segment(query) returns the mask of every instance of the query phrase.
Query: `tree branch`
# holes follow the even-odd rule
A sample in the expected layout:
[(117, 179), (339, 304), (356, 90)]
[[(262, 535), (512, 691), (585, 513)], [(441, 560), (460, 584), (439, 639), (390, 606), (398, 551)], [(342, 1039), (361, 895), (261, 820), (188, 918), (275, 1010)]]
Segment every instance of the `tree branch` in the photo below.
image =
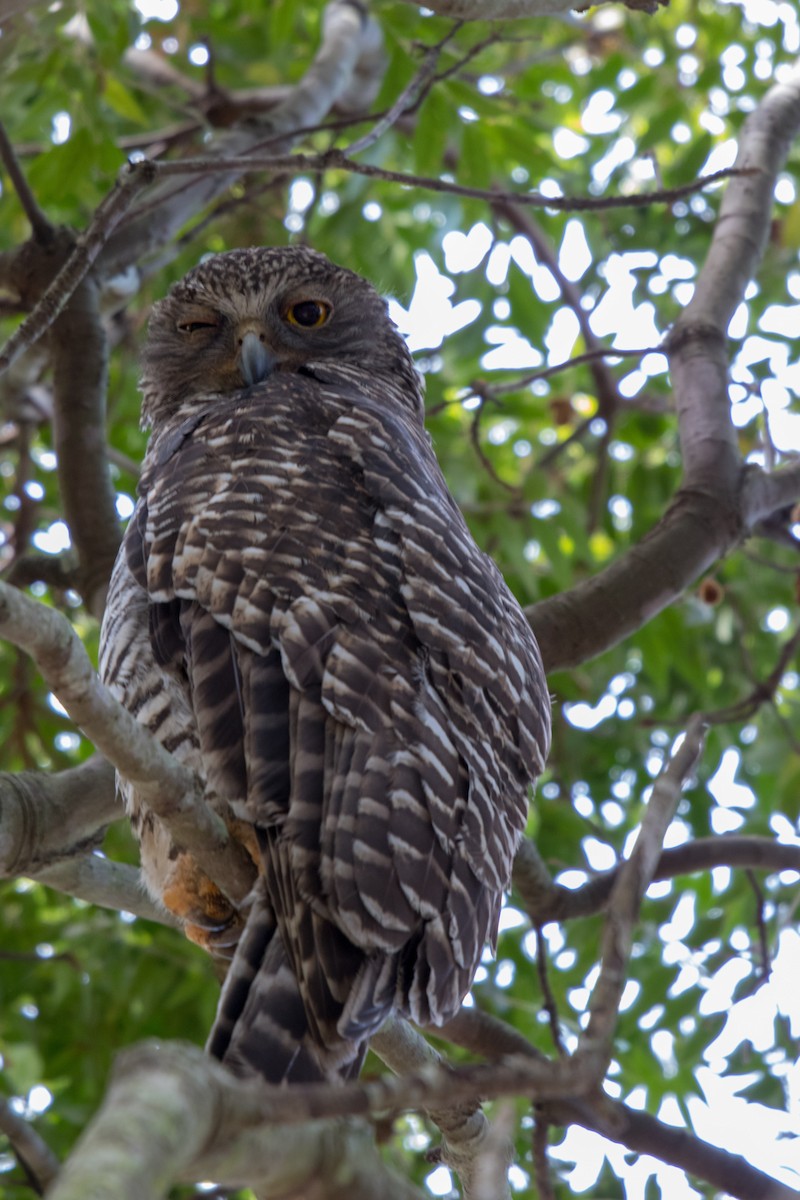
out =
[(681, 489), (660, 522), (636, 544), (597, 574), (562, 593), (528, 606), (525, 611), (539, 643), (547, 673), (581, 664), (624, 640), (676, 600), (689, 584), (737, 544), (743, 531), (740, 512), (722, 499)]
[[(337, 1119), (298, 1126), (270, 1128), (261, 1103), (262, 1088), (238, 1079), (195, 1047), (183, 1044), (150, 1042), (126, 1051), (117, 1058), (106, 1100), (69, 1157), (47, 1199), (54, 1200), (161, 1200), (174, 1182), (210, 1177), (229, 1187), (254, 1186), (283, 1197), (302, 1196), (309, 1200), (373, 1200), (378, 1193), (386, 1200), (421, 1200), (418, 1191), (386, 1170), (380, 1158), (369, 1126), (357, 1121)], [(271, 1089), (286, 1096), (287, 1089)]]
[(625, 987), (634, 925), (638, 918), (641, 902), (653, 876), (663, 845), (664, 837), (677, 809), (684, 783), (702, 754), (705, 727), (700, 716), (690, 719), (683, 742), (654, 782), (636, 841), (629, 857), (617, 871), (609, 899), (601, 949), (600, 974), (590, 999), (587, 1024), (574, 1059), (585, 1059), (593, 1064), (597, 1086), (601, 1083), (612, 1054), (614, 1033), (623, 991)]
[[(495, 1200), (503, 1200), (510, 1195), (506, 1170), (513, 1160), (513, 1148), (507, 1138), (502, 1148), (497, 1145), (497, 1130), (493, 1132), (477, 1100), (452, 1106), (438, 1106), (425, 1111), (441, 1131), (443, 1142), (437, 1157), (456, 1173), (462, 1185), (464, 1200), (479, 1200), (485, 1166), (484, 1153), (491, 1142), (493, 1159), (502, 1158), (505, 1165), (503, 1171), (495, 1176)], [(370, 1047), (395, 1074), (401, 1075), (432, 1067), (447, 1069), (446, 1060), (400, 1016), (394, 1016), (371, 1038)]]
[[(797, 1200), (797, 1193), (749, 1164), (741, 1157), (707, 1143), (685, 1130), (667, 1126), (649, 1114), (628, 1108), (625, 1104), (602, 1094), (545, 1103), (540, 1107), (543, 1114), (552, 1124), (563, 1126), (575, 1124), (594, 1131), (639, 1154), (651, 1155), (700, 1179), (707, 1181), (716, 1189), (741, 1200)], [(495, 1058), (499, 1055), (527, 1057), (541, 1061), (542, 1055), (520, 1032), (496, 1018), (475, 1008), (464, 1009), (440, 1031), (441, 1035), (476, 1054)]]
[(78, 766), (58, 773), (31, 772), (0, 774), (0, 877), (34, 875), (58, 862), (86, 853), (100, 844), (107, 825), (123, 815), (115, 791), (114, 770), (109, 762), (97, 755)]
[(0, 122), (0, 159), (5, 167), (21, 205), (31, 227), (32, 235), (37, 242), (44, 244), (51, 242), (55, 234), (55, 230), (39, 206), (18, 162), (4, 125)]
[(614, 353), (602, 347), (591, 327), (590, 315), (583, 306), (581, 291), (562, 271), (552, 245), (532, 215), (521, 210), (506, 197), (498, 196), (492, 206), (495, 213), (509, 224), (513, 230), (529, 242), (537, 258), (553, 275), (565, 304), (569, 307), (576, 317), (586, 349), (586, 355), (580, 358), (588, 364), (595, 383), (599, 413), (605, 420), (610, 421), (619, 402), (619, 394), (615, 378), (605, 359)]
[(60, 1166), (58, 1159), (31, 1124), (15, 1111), (5, 1099), (0, 1096), (0, 1132), (5, 1134), (15, 1155), (23, 1167), (37, 1193), (42, 1194), (57, 1174)]
[[(8, 340), (0, 352), (0, 373), (4, 372), (21, 354), (32, 346), (50, 327), (64, 309), (73, 293), (89, 271), (109, 237), (138, 192), (153, 180), (155, 173), (153, 164), (146, 160), (140, 163), (125, 165), (114, 187), (97, 208), (87, 231), (80, 237), (29, 315)], [(25, 254), (27, 245), (12, 253), (21, 256)]]
[(733, 547), (762, 518), (800, 496), (800, 467), (794, 465), (770, 475), (742, 465), (727, 392), (726, 326), (761, 258), (768, 231), (775, 180), (800, 126), (800, 66), (784, 82), (773, 85), (743, 126), (734, 176), (728, 186), (706, 261), (698, 278), (693, 298), (666, 341), (674, 380), (685, 480), (664, 517), (644, 539), (597, 575), (558, 596), (531, 605), (526, 612), (540, 643), (546, 670), (576, 665), (615, 645), (675, 600), (693, 580)]
[(90, 740), (136, 788), (140, 796), (170, 829), (175, 843), (184, 847), (234, 904), (243, 901), (254, 878), (254, 866), (241, 844), (231, 838), (222, 819), (205, 803), (196, 778), (170, 755), (113, 697), (99, 681), (81, 643), (65, 616), (32, 600), (15, 589), (0, 583), (0, 634), (32, 655), (45, 681)]
[[(429, 7), (439, 15), (453, 19), (474, 21), (481, 20), (493, 20), (520, 19), (534, 17), (551, 17), (556, 13), (570, 14), (574, 8), (575, 0), (432, 0)], [(658, 6), (656, 0), (635, 5), (647, 12), (655, 12)], [(599, 0), (597, 5), (611, 2), (613, 0)], [(415, 0), (405, 0), (407, 4)]]
[(115, 493), (109, 470), (106, 439), (107, 339), (101, 318), (99, 286), (90, 274), (78, 284), (59, 318), (53, 324), (50, 340), (54, 397), (53, 436), (64, 515), (78, 558), (78, 582), (88, 609), (99, 619), (103, 612), (110, 575), (121, 538)]
[(677, 187), (620, 195), (610, 195), (598, 198), (582, 196), (552, 196), (537, 192), (503, 192), (493, 189), (458, 184), (448, 179), (397, 171), (352, 159), (337, 148), (318, 154), (293, 153), (289, 154), (253, 152), (234, 160), (209, 156), (151, 163), (163, 177), (189, 175), (217, 175), (229, 169), (233, 160), (243, 170), (305, 171), (319, 175), (333, 169), (427, 191), (484, 200), (491, 204), (503, 197), (519, 205), (565, 212), (603, 211), (612, 209), (646, 207), (655, 204), (670, 204), (731, 176), (734, 168), (726, 168)]
[(180, 928), (180, 923), (170, 912), (157, 906), (144, 891), (138, 868), (95, 855), (83, 855), (25, 873), (38, 882), (70, 896), (94, 905), (120, 912), (128, 912), (138, 917), (172, 928)]
[[(211, 203), (251, 168), (247, 156), (266, 140), (284, 150), (289, 148), (303, 126), (316, 124), (348, 90), (363, 52), (374, 66), (374, 25), (366, 23), (358, 0), (331, 0), (324, 13), (322, 45), (306, 74), (278, 105), (272, 108), (263, 122), (236, 129), (222, 131), (210, 144), (207, 153), (214, 170), (179, 172), (189, 177), (179, 180), (164, 178), (129, 215), (105, 247), (98, 266), (106, 279), (165, 246), (189, 219)], [(167, 164), (160, 163), (159, 175), (179, 174), (162, 170)]]
[(743, 126), (734, 169), (747, 173), (735, 176), (726, 189), (706, 260), (700, 272), (691, 301), (679, 317), (666, 343), (675, 391), (686, 483), (695, 489), (732, 495), (738, 486), (741, 461), (728, 398), (728, 358), (726, 341), (728, 324), (760, 262), (769, 234), (773, 195), (778, 173), (785, 163), (791, 142), (800, 128), (800, 64), (784, 82), (774, 84)]
[[(607, 906), (619, 868), (595, 875), (582, 888), (570, 889), (553, 882), (533, 843), (526, 839), (522, 844), (515, 860), (513, 880), (515, 889), (526, 911), (534, 924), (544, 924), (582, 918), (603, 911)], [(663, 851), (653, 874), (653, 882), (723, 866), (766, 870), (770, 872), (800, 870), (800, 846), (777, 842), (766, 836), (722, 835), (717, 837), (701, 838)]]

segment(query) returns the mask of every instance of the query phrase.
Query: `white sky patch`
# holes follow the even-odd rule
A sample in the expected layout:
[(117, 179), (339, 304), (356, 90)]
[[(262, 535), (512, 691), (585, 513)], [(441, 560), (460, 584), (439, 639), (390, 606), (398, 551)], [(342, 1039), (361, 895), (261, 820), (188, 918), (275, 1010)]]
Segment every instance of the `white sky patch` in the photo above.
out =
[(389, 300), (389, 314), (403, 333), (408, 335), (409, 348), (413, 351), (438, 348), (446, 337), (469, 324), (480, 316), (481, 304), (476, 299), (468, 299), (454, 306), (449, 300), (455, 290), (455, 284), (440, 272), (427, 252), (415, 255), (415, 265), (417, 280), (408, 310), (404, 309), (396, 300)]
[[(607, 153), (592, 166), (592, 179), (599, 185), (605, 184), (616, 169), (628, 162), (634, 157), (636, 147), (634, 141), (630, 137), (624, 136), (615, 140), (611, 145)], [(654, 171), (653, 164), (648, 160), (641, 160), (643, 173), (639, 178), (652, 178)]]
[(669, 920), (660, 926), (659, 935), (663, 942), (682, 941), (688, 936), (694, 927), (695, 921), (695, 896), (690, 893), (684, 893), (679, 899)]
[(135, 0), (135, 6), (145, 21), (154, 19), (164, 22), (172, 21), (177, 15), (179, 8), (177, 0)]
[(695, 277), (697, 270), (696, 265), (689, 260), (682, 258), (674, 254), (670, 253), (663, 256), (659, 263), (659, 269), (664, 278), (670, 281), (677, 280), (689, 280)]
[(55, 114), (52, 119), (52, 125), (51, 140), (56, 146), (65, 143), (69, 138), (71, 130), (71, 118), (69, 113), (64, 110)]
[(504, 284), (506, 280), (511, 259), (511, 249), (506, 243), (496, 243), (490, 254), (486, 269), (486, 279), (493, 286), (498, 286)]
[(776, 607), (769, 612), (764, 621), (764, 626), (767, 631), (777, 633), (785, 631), (788, 627), (790, 623), (790, 613), (785, 607)]
[(118, 516), (123, 520), (127, 520), (132, 515), (135, 505), (133, 499), (125, 493), (117, 493), (115, 504)]
[(608, 844), (594, 837), (585, 837), (581, 843), (583, 852), (590, 867), (595, 871), (603, 871), (613, 869), (617, 864), (617, 856), (613, 848)]
[(573, 282), (578, 281), (592, 264), (592, 257), (581, 222), (573, 218), (568, 221), (564, 233), (558, 255), (558, 262), (559, 268), (567, 279)]
[(69, 530), (65, 522), (59, 520), (50, 525), (48, 529), (34, 533), (32, 540), (35, 547), (44, 553), (58, 554), (67, 550), (71, 544)]
[(577, 728), (591, 730), (615, 714), (617, 705), (616, 699), (612, 696), (607, 694), (602, 697), (594, 707), (584, 702), (564, 704), (563, 709), (564, 714), (569, 723)]
[(524, 274), (530, 278), (535, 292), (539, 299), (545, 303), (552, 303), (560, 297), (560, 289), (550, 270), (538, 262), (530, 242), (521, 236), (513, 238), (509, 248), (510, 254), (516, 264)]
[(555, 314), (545, 337), (545, 345), (548, 352), (548, 365), (555, 365), (565, 361), (571, 356), (576, 342), (580, 334), (580, 328), (577, 316), (573, 310), (563, 306)]
[(712, 149), (701, 170), (700, 175), (712, 174), (717, 171), (729, 168), (733, 165), (736, 157), (737, 147), (735, 140), (731, 138)]
[(622, 122), (622, 117), (612, 112), (616, 98), (609, 89), (600, 89), (591, 96), (583, 111), (581, 118), (581, 125), (586, 133), (596, 135), (606, 134), (615, 132)]
[(53, 1101), (53, 1097), (50, 1091), (43, 1085), (35, 1085), (30, 1091), (27, 1098), (27, 1107), (30, 1112), (37, 1115), (43, 1113), (49, 1108)]
[(741, 762), (741, 755), (737, 749), (730, 747), (723, 752), (718, 768), (707, 784), (708, 790), (721, 807), (730, 808), (751, 808), (755, 802), (755, 795), (750, 787), (736, 782), (736, 774)]
[(760, 330), (768, 334), (773, 334), (789, 338), (795, 338), (800, 327), (800, 304), (790, 305), (779, 305), (775, 304), (767, 307), (761, 317), (758, 324)]
[(190, 47), (188, 54), (189, 61), (196, 66), (202, 66), (207, 64), (210, 57), (208, 49), (205, 45), (198, 43)]
[(467, 234), (457, 230), (449, 232), (441, 239), (445, 257), (445, 268), (452, 273), (468, 272), (475, 269), (483, 260), (490, 250), (494, 240), (492, 232), (485, 223), (479, 222), (471, 227)]
[(795, 202), (797, 194), (793, 180), (786, 175), (778, 179), (775, 188), (775, 198), (779, 203), (789, 205)]
[(523, 913), (508, 903), (504, 903), (499, 919), (498, 928), (500, 932), (524, 926), (529, 923), (529, 918)]
[(636, 252), (624, 254), (612, 254), (606, 262), (604, 272), (607, 284), (607, 289), (590, 317), (591, 328), (598, 337), (613, 336), (613, 346), (622, 349), (658, 344), (662, 337), (655, 323), (655, 307), (648, 301), (633, 305), (633, 295), (636, 282), (633, 271), (638, 269), (655, 267), (658, 260), (652, 252)]
[(553, 134), (553, 148), (559, 157), (566, 160), (585, 154), (589, 150), (590, 142), (585, 138), (564, 127), (558, 127)]
[(439, 1166), (425, 1178), (425, 1184), (429, 1191), (436, 1196), (447, 1196), (452, 1192), (453, 1188), (452, 1176), (448, 1168), (444, 1166)]
[(486, 340), (495, 344), (495, 348), (487, 352), (481, 359), (481, 366), (486, 370), (507, 369), (530, 370), (541, 366), (544, 361), (542, 354), (514, 329), (496, 326), (487, 328)]

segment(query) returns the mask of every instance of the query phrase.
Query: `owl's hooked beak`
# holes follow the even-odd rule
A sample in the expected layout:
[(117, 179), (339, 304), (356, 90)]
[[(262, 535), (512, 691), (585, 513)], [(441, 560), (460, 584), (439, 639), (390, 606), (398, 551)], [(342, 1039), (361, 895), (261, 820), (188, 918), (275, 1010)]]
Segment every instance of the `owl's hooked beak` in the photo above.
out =
[(244, 382), (249, 387), (266, 379), (271, 373), (275, 365), (276, 360), (267, 348), (258, 332), (251, 330), (247, 330), (240, 335), (239, 367)]

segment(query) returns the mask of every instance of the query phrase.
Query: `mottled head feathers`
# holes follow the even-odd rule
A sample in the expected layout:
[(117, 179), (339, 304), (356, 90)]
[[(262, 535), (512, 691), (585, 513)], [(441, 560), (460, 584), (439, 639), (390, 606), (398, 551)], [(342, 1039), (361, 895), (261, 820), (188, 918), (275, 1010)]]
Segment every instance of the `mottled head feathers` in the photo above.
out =
[(266, 373), (289, 371), (302, 374), (335, 371), (337, 382), (347, 382), (342, 374), (383, 377), (401, 383), (410, 407), (422, 416), (419, 380), (405, 343), (387, 313), (386, 303), (366, 280), (305, 246), (286, 247), (250, 247), (211, 256), (193, 269), (153, 308), (143, 358), (143, 422), (156, 425), (190, 399), (242, 391), (254, 378), (243, 366), (242, 342), (264, 347), (257, 358)]

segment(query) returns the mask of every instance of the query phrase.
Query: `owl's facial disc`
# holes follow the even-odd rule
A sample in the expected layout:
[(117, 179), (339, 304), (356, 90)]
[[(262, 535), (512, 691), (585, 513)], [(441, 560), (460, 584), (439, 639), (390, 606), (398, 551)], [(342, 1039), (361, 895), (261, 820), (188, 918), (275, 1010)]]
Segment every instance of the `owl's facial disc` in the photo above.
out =
[(267, 348), (264, 337), (264, 333), (256, 329), (245, 327), (239, 328), (237, 340), (239, 348), (238, 361), (240, 372), (244, 383), (249, 387), (266, 379), (272, 372), (276, 363), (276, 359)]

